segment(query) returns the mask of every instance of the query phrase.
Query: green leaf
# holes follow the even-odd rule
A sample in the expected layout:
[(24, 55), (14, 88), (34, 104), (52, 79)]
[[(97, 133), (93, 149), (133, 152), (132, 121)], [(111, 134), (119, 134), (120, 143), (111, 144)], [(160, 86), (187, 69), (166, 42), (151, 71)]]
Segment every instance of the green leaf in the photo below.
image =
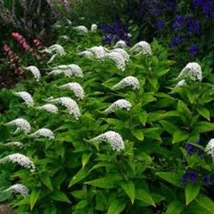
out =
[(108, 178), (102, 177), (104, 178), (100, 178), (90, 181), (84, 183), (90, 185), (97, 187), (103, 188), (107, 188), (107, 189), (109, 188), (113, 188), (114, 186), (114, 185), (113, 181), (109, 178)]
[(135, 195), (135, 187), (133, 182), (131, 181), (128, 181), (121, 183), (121, 186), (126, 193), (129, 197), (131, 201), (132, 205), (134, 203)]
[(86, 177), (87, 177), (87, 176), (89, 172), (87, 168), (83, 168), (79, 170), (75, 176), (74, 175), (71, 181), (70, 180), (69, 187), (70, 187), (75, 184), (82, 180)]
[(134, 129), (131, 131), (134, 136), (140, 141), (143, 141), (144, 139), (144, 137), (143, 130), (139, 129)]
[(64, 202), (69, 203), (71, 203), (66, 194), (60, 191), (57, 191), (53, 192), (50, 196), (50, 198), (56, 201)]
[(11, 197), (12, 193), (9, 191), (0, 191), (0, 202), (2, 202), (7, 200)]
[(92, 154), (93, 153), (84, 153), (82, 156), (82, 167), (84, 168), (88, 162)]
[(200, 186), (198, 183), (197, 185), (190, 182), (189, 181), (185, 188), (185, 192), (186, 204), (187, 205), (193, 201), (198, 195), (200, 191)]
[(136, 189), (135, 198), (144, 202), (155, 207), (156, 206), (151, 196), (148, 192), (143, 189)]
[(126, 205), (126, 203), (122, 201), (118, 200), (114, 200), (110, 205), (108, 209), (107, 214), (120, 214), (124, 209)]
[(210, 121), (210, 113), (208, 109), (203, 107), (197, 107), (196, 109), (199, 114), (205, 118)]
[(181, 187), (181, 180), (182, 176), (174, 172), (157, 172), (156, 175), (157, 175), (164, 180), (174, 185), (174, 186)]
[(190, 116), (191, 114), (191, 112), (185, 103), (180, 100), (178, 101), (177, 110), (182, 113), (186, 116)]
[(52, 186), (50, 177), (47, 175), (42, 175), (41, 178), (42, 183), (45, 183), (43, 184), (49, 188), (49, 189), (53, 191), (53, 187)]
[(140, 112), (138, 116), (140, 121), (143, 126), (145, 126), (146, 122), (147, 122), (148, 114), (145, 112), (141, 113)]
[(179, 214), (183, 211), (184, 207), (182, 203), (179, 201), (174, 201), (170, 203), (166, 211), (166, 214)]
[(175, 133), (173, 132), (179, 131), (179, 128), (174, 125), (173, 123), (163, 120), (162, 120), (158, 122), (160, 122), (160, 123), (163, 127), (165, 131), (172, 135)]
[(206, 210), (211, 213), (213, 213), (214, 209), (214, 202), (208, 197), (202, 194), (199, 194), (201, 195), (197, 195), (199, 196), (195, 199), (198, 204)]
[(30, 209), (32, 210), (38, 199), (40, 195), (40, 190), (35, 189), (31, 192), (30, 197)]
[(55, 206), (49, 206), (44, 210), (44, 214), (57, 214), (57, 210)]
[(214, 130), (214, 123), (207, 122), (203, 121), (199, 122), (197, 122), (194, 127), (193, 132), (193, 134), (198, 134), (207, 132), (212, 131)]
[(187, 139), (188, 139), (189, 136), (190, 135), (180, 130), (178, 130), (173, 133), (173, 138), (172, 142), (173, 144), (176, 143), (183, 141)]

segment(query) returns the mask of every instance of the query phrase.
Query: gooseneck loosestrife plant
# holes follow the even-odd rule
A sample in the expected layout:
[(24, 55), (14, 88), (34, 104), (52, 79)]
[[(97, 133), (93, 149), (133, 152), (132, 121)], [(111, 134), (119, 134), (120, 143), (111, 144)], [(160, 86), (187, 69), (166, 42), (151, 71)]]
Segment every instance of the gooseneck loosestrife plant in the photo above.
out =
[[(1, 155), (0, 159), (1, 169), (0, 201), (10, 202), (17, 212), (37, 214), (44, 213), (58, 214), (103, 213), (113, 214), (126, 213), (190, 213), (194, 214), (203, 213), (212, 214), (214, 207), (212, 199), (214, 181), (213, 140), (210, 133), (214, 132), (213, 115), (213, 75), (206, 63), (197, 61), (183, 64), (184, 69), (179, 69), (173, 61), (169, 60), (167, 50), (155, 40), (150, 44), (144, 40), (129, 47), (121, 40), (113, 47), (103, 47), (98, 33), (89, 31), (83, 33), (69, 26), (65, 33), (61, 27), (62, 33), (72, 39), (72, 42), (63, 41), (49, 47), (41, 49), (41, 52), (55, 56), (53, 61), (49, 61), (48, 65), (29, 67), (35, 78), (31, 78), (11, 90), (4, 90), (0, 92), (1, 97), (6, 96), (9, 103), (5, 108), (5, 113), (1, 118), (0, 127), (1, 131), (0, 142)], [(45, 75), (42, 70), (49, 71)], [(21, 99), (28, 105), (23, 105)], [(14, 133), (13, 127), (17, 128)]]

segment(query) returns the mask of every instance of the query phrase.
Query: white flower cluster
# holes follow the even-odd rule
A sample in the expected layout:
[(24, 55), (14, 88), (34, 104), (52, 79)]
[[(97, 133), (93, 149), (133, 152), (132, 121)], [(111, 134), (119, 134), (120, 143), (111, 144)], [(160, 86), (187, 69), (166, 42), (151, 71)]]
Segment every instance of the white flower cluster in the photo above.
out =
[(67, 89), (71, 90), (78, 99), (83, 99), (85, 95), (84, 91), (82, 87), (79, 83), (73, 82), (72, 83), (68, 83), (61, 86), (59, 86), (59, 88), (66, 89)]
[(210, 154), (214, 162), (214, 138), (210, 140), (207, 145), (205, 149), (205, 151), (209, 156)]
[(151, 55), (152, 53), (150, 44), (145, 41), (141, 41), (137, 43), (131, 48), (131, 51), (141, 53), (145, 55)]
[(57, 75), (62, 73), (66, 76), (71, 77), (69, 76), (74, 76), (82, 78), (83, 77), (83, 73), (81, 68), (78, 65), (74, 64), (71, 64), (67, 65), (63, 65), (52, 68), (54, 69), (48, 74), (51, 75)]
[(55, 44), (51, 46), (40, 51), (41, 52), (45, 52), (50, 54), (54, 54), (54, 53), (60, 56), (64, 56), (66, 54), (64, 49), (61, 45), (57, 44)]
[(23, 143), (19, 142), (11, 142), (4, 144), (7, 146), (14, 146), (22, 148), (23, 147)]
[(184, 86), (185, 84), (186, 86), (186, 81), (184, 80), (180, 80), (182, 81), (179, 81), (175, 87), (175, 88)]
[(25, 103), (29, 106), (33, 106), (34, 105), (34, 101), (32, 97), (28, 92), (23, 91), (21, 92), (14, 92), (14, 96), (15, 95), (23, 99)]
[(29, 189), (23, 185), (21, 184), (16, 184), (11, 186), (7, 189), (3, 191), (7, 192), (7, 191), (15, 194), (18, 193), (22, 195), (23, 197), (27, 197), (29, 193)]
[(94, 57), (98, 59), (103, 59), (101, 58), (105, 57), (106, 53), (106, 51), (104, 47), (102, 46), (95, 46), (93, 47), (88, 49), (85, 51), (90, 51), (93, 55)]
[(56, 106), (53, 104), (47, 104), (40, 106), (35, 109), (42, 110), (52, 113), (57, 114), (58, 113), (58, 109), (57, 106)]
[(47, 100), (50, 102), (56, 103), (60, 104), (64, 106), (68, 109), (69, 113), (70, 114), (74, 116), (76, 120), (78, 120), (81, 114), (80, 115), (80, 110), (76, 102), (72, 99), (68, 97), (59, 97), (61, 98), (51, 99), (51, 98)]
[(130, 110), (132, 105), (131, 104), (130, 102), (124, 99), (120, 99), (116, 101), (112, 104), (105, 110), (103, 111), (108, 114), (116, 111), (120, 109), (126, 109), (128, 111)]
[(72, 28), (79, 32), (86, 33), (88, 32), (87, 26), (86, 28), (84, 25), (81, 25), (79, 26), (74, 27)]
[(117, 151), (121, 151), (125, 149), (124, 141), (123, 140), (121, 136), (117, 132), (113, 131), (108, 131), (104, 133), (90, 140), (90, 141), (94, 142), (98, 142), (100, 143), (104, 141), (105, 142), (109, 143), (114, 151), (116, 150)]
[(127, 46), (125, 41), (121, 40), (119, 40), (114, 46), (114, 48), (126, 48)]
[(19, 119), (12, 120), (12, 121), (7, 123), (6, 125), (12, 126), (16, 126), (26, 134), (30, 132), (31, 131), (31, 127), (28, 121), (22, 118), (17, 118)]
[(85, 58), (91, 59), (95, 56), (94, 55), (91, 51), (87, 50), (83, 51), (77, 54), (80, 56), (87, 57)]
[(105, 56), (105, 58), (107, 58), (115, 62), (117, 68), (122, 70), (124, 71), (125, 69), (126, 61), (121, 53), (115, 52), (110, 52), (112, 53), (107, 53)]
[(11, 163), (15, 163), (25, 168), (30, 169), (31, 172), (35, 171), (35, 166), (33, 162), (26, 156), (22, 154), (18, 153), (14, 153), (14, 154), (9, 155), (5, 157), (0, 160), (0, 163), (11, 162)]
[(198, 80), (201, 81), (202, 79), (202, 72), (201, 67), (198, 63), (194, 62), (191, 62), (189, 63), (185, 66), (181, 72), (178, 77), (178, 79), (187, 79), (189, 78), (194, 81)]
[(67, 35), (63, 35), (58, 38), (65, 40), (66, 42), (67, 40), (68, 42), (69, 38)]
[(96, 24), (92, 24), (91, 27), (91, 31), (93, 31), (93, 32), (97, 30), (97, 28), (98, 28)]
[(41, 76), (41, 74), (39, 70), (36, 66), (27, 66), (29, 67), (24, 67), (24, 69), (29, 70), (30, 70), (37, 82), (40, 80)]
[(42, 128), (36, 131), (36, 132), (29, 135), (31, 137), (45, 137), (50, 139), (54, 139), (55, 137), (54, 133), (49, 129), (45, 128)]
[(133, 91), (134, 90), (141, 88), (139, 86), (139, 82), (137, 78), (132, 76), (128, 76), (128, 77), (123, 78), (120, 82), (113, 86), (112, 89), (117, 90), (122, 89), (126, 87), (132, 87)]
[(129, 55), (124, 49), (120, 48), (116, 48), (110, 51), (113, 52), (120, 53), (123, 57), (125, 60), (126, 61), (128, 61), (130, 57)]

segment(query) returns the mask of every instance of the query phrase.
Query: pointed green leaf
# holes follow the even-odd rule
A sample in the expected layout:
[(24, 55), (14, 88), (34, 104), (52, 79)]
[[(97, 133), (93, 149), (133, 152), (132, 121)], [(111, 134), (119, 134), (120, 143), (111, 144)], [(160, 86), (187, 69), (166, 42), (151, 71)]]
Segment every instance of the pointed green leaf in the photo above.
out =
[(181, 180), (182, 176), (176, 173), (172, 172), (157, 172), (156, 175), (157, 175), (164, 180), (174, 185), (174, 186), (181, 187), (182, 187), (181, 184)]
[(134, 202), (135, 196), (135, 187), (133, 182), (131, 181), (128, 181), (121, 183), (121, 185), (123, 189), (129, 197), (133, 205)]
[(93, 153), (84, 153), (82, 156), (82, 165), (83, 169), (88, 162), (92, 154)]
[(110, 205), (108, 209), (108, 210), (107, 214), (120, 214), (124, 209), (126, 205), (126, 203), (119, 200), (114, 200)]
[(188, 139), (189, 135), (190, 134), (185, 133), (184, 131), (178, 130), (173, 133), (173, 138), (172, 142), (173, 144), (176, 143), (183, 141), (187, 139)]
[(104, 188), (113, 188), (114, 186), (114, 185), (113, 181), (109, 178), (108, 178), (102, 177), (104, 178), (100, 178), (90, 181), (84, 183), (90, 185), (97, 187)]
[(199, 114), (205, 118), (210, 121), (210, 113), (208, 109), (203, 107), (197, 107), (196, 109)]
[(183, 211), (184, 207), (182, 203), (179, 201), (174, 201), (170, 203), (166, 211), (166, 214), (179, 214)]
[(200, 185), (197, 184), (197, 185), (190, 182), (189, 181), (185, 188), (185, 192), (186, 204), (187, 205), (193, 201), (198, 195), (200, 190)]
[(71, 203), (66, 194), (60, 191), (57, 191), (53, 192), (50, 196), (50, 198), (56, 201), (64, 202), (69, 203)]
[(87, 168), (83, 168), (79, 170), (75, 176), (74, 175), (71, 181), (70, 180), (69, 187), (70, 187), (75, 184), (82, 180), (86, 177), (87, 177), (88, 173), (89, 173)]
[(50, 205), (44, 210), (44, 214), (57, 214), (57, 210), (55, 206), (50, 206)]
[(151, 196), (148, 192), (143, 189), (136, 189), (135, 198), (144, 202), (155, 207), (156, 206), (154, 201), (153, 200)]
[(201, 194), (196, 198), (196, 202), (207, 211), (211, 213), (213, 213), (214, 209), (214, 202), (208, 197), (202, 194)]
[(143, 141), (144, 139), (144, 137), (143, 130), (139, 129), (134, 129), (131, 131), (134, 136), (140, 141)]
[(47, 175), (42, 175), (41, 178), (42, 184), (43, 182), (45, 186), (46, 186), (51, 190), (53, 190), (53, 187), (52, 186), (50, 177)]
[(212, 131), (214, 130), (214, 123), (207, 122), (203, 121), (199, 122), (197, 122), (194, 126), (193, 134), (198, 134), (207, 132)]
[(30, 197), (30, 209), (32, 210), (36, 203), (40, 195), (40, 190), (35, 189), (31, 192)]

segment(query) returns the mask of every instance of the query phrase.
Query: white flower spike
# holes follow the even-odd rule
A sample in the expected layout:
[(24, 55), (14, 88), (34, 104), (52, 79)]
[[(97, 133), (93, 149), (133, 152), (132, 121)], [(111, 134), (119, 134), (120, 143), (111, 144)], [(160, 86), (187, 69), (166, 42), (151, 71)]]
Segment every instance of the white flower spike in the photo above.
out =
[(85, 95), (84, 91), (82, 87), (79, 83), (74, 82), (72, 83), (68, 83), (58, 87), (62, 89), (67, 89), (71, 90), (78, 99), (82, 99), (86, 96)]
[(184, 86), (185, 84), (186, 86), (186, 81), (184, 80), (180, 80), (175, 87), (175, 88)]
[(36, 138), (41, 137), (45, 137), (50, 139), (54, 139), (55, 137), (54, 133), (49, 129), (45, 128), (42, 128), (36, 131), (36, 132), (29, 135), (31, 137), (38, 137)]
[(192, 62), (188, 63), (185, 67), (181, 72), (178, 77), (178, 79), (186, 79), (190, 78), (191, 80), (195, 81), (197, 80), (202, 81), (202, 72), (201, 67), (198, 63), (194, 62)]
[(40, 78), (41, 78), (41, 74), (39, 70), (36, 66), (27, 66), (29, 67), (24, 67), (25, 70), (30, 70), (37, 82), (39, 82)]
[(58, 110), (57, 106), (56, 106), (53, 104), (45, 104), (45, 105), (38, 107), (35, 109), (42, 110), (55, 114), (59, 113), (58, 112)]
[(86, 33), (88, 32), (88, 29), (83, 25), (79, 25), (81, 26), (74, 27), (72, 28), (79, 32)]
[(141, 53), (145, 55), (151, 55), (152, 53), (150, 44), (145, 41), (141, 41), (137, 43), (131, 48), (131, 51)]
[(121, 40), (119, 40), (114, 46), (114, 48), (126, 48), (127, 46), (125, 41)]
[(0, 163), (11, 162), (11, 163), (15, 163), (25, 168), (30, 169), (31, 172), (34, 172), (35, 170), (35, 166), (33, 162), (26, 156), (22, 154), (18, 153), (14, 153), (14, 154), (9, 155), (1, 159), (0, 158)]
[(23, 91), (21, 92), (14, 92), (14, 96), (15, 95), (19, 97), (22, 98), (27, 105), (28, 106), (33, 106), (34, 105), (34, 101), (32, 97), (28, 92)]
[(107, 58), (115, 62), (117, 68), (122, 70), (123, 72), (125, 69), (126, 62), (125, 60), (123, 56), (121, 56), (123, 55), (117, 52), (112, 52), (107, 54), (106, 54), (105, 58)]
[(205, 152), (212, 157), (214, 163), (214, 138), (210, 140), (207, 145), (205, 149)]
[(104, 141), (105, 142), (109, 143), (111, 145), (112, 149), (112, 150), (116, 151), (115, 150), (119, 152), (125, 149), (124, 141), (123, 140), (121, 136), (121, 135), (114, 131), (108, 131), (90, 140), (92, 142), (98, 142), (100, 143)]
[(120, 48), (116, 48), (110, 51), (113, 52), (120, 53), (123, 57), (125, 60), (126, 61), (128, 61), (130, 57), (126, 51), (124, 49)]
[(3, 191), (6, 192), (10, 192), (16, 194), (17, 194), (17, 193), (22, 195), (23, 197), (27, 197), (29, 194), (29, 189), (23, 185), (21, 184), (15, 184), (11, 186), (7, 189)]
[(98, 59), (101, 59), (105, 57), (106, 55), (106, 51), (104, 47), (102, 46), (95, 46), (86, 50), (92, 52), (94, 57)]
[(28, 121), (22, 118), (19, 118), (12, 121), (5, 124), (11, 126), (16, 126), (26, 134), (30, 132), (31, 131), (31, 127)]
[(63, 105), (64, 106), (68, 109), (69, 113), (69, 114), (73, 115), (76, 120), (78, 120), (81, 114), (80, 115), (80, 110), (76, 102), (72, 99), (68, 97), (61, 97), (59, 98), (53, 99), (49, 98), (51, 99), (46, 99), (50, 102), (51, 102)]
[(97, 32), (97, 28), (98, 28), (96, 24), (92, 24), (91, 27), (91, 31), (95, 32), (96, 30)]
[(23, 143), (19, 142), (11, 142), (4, 144), (7, 146), (13, 146), (21, 148), (24, 146)]
[(132, 106), (130, 102), (124, 99), (120, 99), (116, 101), (112, 104), (105, 110), (103, 111), (108, 114), (116, 111), (120, 109), (126, 109), (128, 111), (130, 110)]
[(138, 79), (136, 77), (130, 76), (128, 76), (124, 78), (118, 83), (112, 87), (113, 90), (117, 90), (122, 89), (128, 87), (132, 87), (133, 90), (139, 89), (140, 88)]

